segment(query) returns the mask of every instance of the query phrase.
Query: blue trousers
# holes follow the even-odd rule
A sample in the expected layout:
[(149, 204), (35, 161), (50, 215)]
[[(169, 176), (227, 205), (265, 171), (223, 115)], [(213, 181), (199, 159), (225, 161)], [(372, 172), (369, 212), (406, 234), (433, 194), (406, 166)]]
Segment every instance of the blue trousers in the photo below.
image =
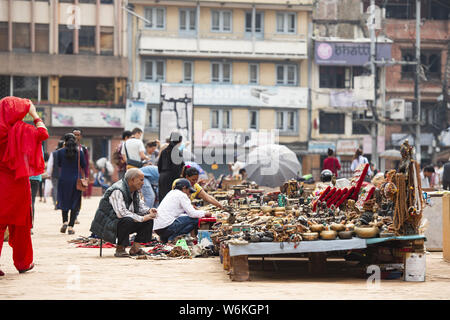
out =
[(161, 241), (165, 243), (165, 242), (170, 241), (180, 235), (187, 234), (196, 228), (197, 228), (199, 219), (197, 218), (192, 218), (184, 215), (177, 218), (172, 224), (165, 228), (154, 231), (160, 236)]

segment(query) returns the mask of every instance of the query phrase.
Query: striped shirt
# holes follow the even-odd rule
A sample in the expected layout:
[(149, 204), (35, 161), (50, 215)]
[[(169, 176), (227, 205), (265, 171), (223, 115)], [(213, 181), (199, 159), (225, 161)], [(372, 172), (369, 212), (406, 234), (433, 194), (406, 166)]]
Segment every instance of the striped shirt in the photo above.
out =
[[(134, 211), (134, 206), (132, 201), (128, 209), (124, 201), (122, 192), (119, 190), (114, 190), (109, 197), (109, 201), (113, 208), (118, 218), (123, 218), (127, 217), (131, 218), (137, 222), (143, 222), (143, 216), (149, 213), (150, 208), (147, 207), (142, 199), (139, 200), (139, 210), (137, 215)], [(133, 198), (133, 193), (132, 196)]]

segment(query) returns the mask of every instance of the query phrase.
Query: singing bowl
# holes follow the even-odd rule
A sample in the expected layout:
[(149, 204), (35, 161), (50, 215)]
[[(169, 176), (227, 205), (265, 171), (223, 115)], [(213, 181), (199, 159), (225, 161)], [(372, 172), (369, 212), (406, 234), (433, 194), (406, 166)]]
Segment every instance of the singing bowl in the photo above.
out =
[(307, 233), (303, 233), (301, 234), (303, 239), (303, 240), (307, 241), (311, 241), (316, 240), (319, 238), (319, 233), (317, 232), (308, 232)]
[(340, 239), (351, 239), (353, 234), (353, 231), (341, 231), (337, 233), (339, 234), (338, 235)]
[(318, 224), (314, 224), (309, 227), (309, 228), (311, 231), (312, 232), (320, 232), (324, 230), (324, 225)]
[(377, 233), (378, 235), (379, 229), (376, 227), (368, 226), (364, 226), (362, 227), (355, 227), (355, 232), (359, 238), (371, 238), (376, 237)]
[(340, 232), (340, 231), (344, 231), (346, 227), (344, 226), (346, 225), (340, 224), (335, 223), (331, 225), (330, 228), (335, 231)]
[(337, 236), (337, 232), (333, 230), (325, 230), (320, 233), (320, 235), (321, 239), (326, 240), (332, 240), (336, 239)]

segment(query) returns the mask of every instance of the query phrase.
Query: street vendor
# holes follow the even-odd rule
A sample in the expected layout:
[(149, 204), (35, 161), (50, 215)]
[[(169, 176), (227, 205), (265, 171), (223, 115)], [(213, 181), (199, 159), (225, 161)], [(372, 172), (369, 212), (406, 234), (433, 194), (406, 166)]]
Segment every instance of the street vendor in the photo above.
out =
[[(184, 178), (188, 180), (195, 191), (190, 194), (190, 200), (192, 201), (197, 198), (199, 198), (208, 203), (212, 204), (220, 209), (224, 210), (223, 205), (219, 203), (216, 199), (208, 194), (198, 183), (199, 176), (199, 172), (196, 168), (187, 166), (186, 165), (183, 175)], [(172, 189), (175, 189), (176, 182), (181, 179), (177, 179), (173, 182)]]
[[(140, 247), (140, 243), (147, 243), (152, 240), (153, 220), (156, 216), (157, 212), (155, 208), (150, 209), (145, 205), (144, 201), (140, 199), (139, 192), (144, 183), (144, 173), (136, 168), (131, 168), (126, 171), (123, 179), (118, 181), (108, 188), (100, 201), (97, 211), (91, 225), (90, 231), (100, 238), (111, 243), (115, 244), (117, 239), (117, 243), (115, 257), (126, 257), (130, 255), (142, 255), (146, 253)], [(136, 233), (134, 242), (128, 253), (125, 250), (129, 243), (129, 234)]]
[(189, 196), (196, 191), (187, 179), (182, 178), (175, 182), (174, 189), (167, 194), (161, 202), (158, 208), (158, 213), (157, 217), (154, 221), (153, 231), (159, 235), (161, 242), (166, 243), (173, 240), (180, 235), (187, 234), (197, 228), (199, 219), (205, 217), (211, 217), (211, 213), (201, 210), (197, 210), (192, 205)]

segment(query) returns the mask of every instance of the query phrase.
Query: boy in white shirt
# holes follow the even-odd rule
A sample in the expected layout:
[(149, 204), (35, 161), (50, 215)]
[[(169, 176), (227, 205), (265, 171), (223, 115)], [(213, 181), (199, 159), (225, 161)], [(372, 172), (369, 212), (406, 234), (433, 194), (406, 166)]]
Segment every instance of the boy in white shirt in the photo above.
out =
[(187, 179), (179, 179), (176, 183), (173, 190), (170, 191), (164, 198), (157, 209), (158, 213), (157, 217), (154, 221), (153, 231), (159, 235), (161, 241), (164, 243), (171, 241), (180, 235), (187, 234), (194, 230), (198, 225), (199, 218), (210, 217), (211, 213), (201, 210), (196, 210), (192, 205), (189, 197), (192, 192), (195, 192), (190, 183)]

